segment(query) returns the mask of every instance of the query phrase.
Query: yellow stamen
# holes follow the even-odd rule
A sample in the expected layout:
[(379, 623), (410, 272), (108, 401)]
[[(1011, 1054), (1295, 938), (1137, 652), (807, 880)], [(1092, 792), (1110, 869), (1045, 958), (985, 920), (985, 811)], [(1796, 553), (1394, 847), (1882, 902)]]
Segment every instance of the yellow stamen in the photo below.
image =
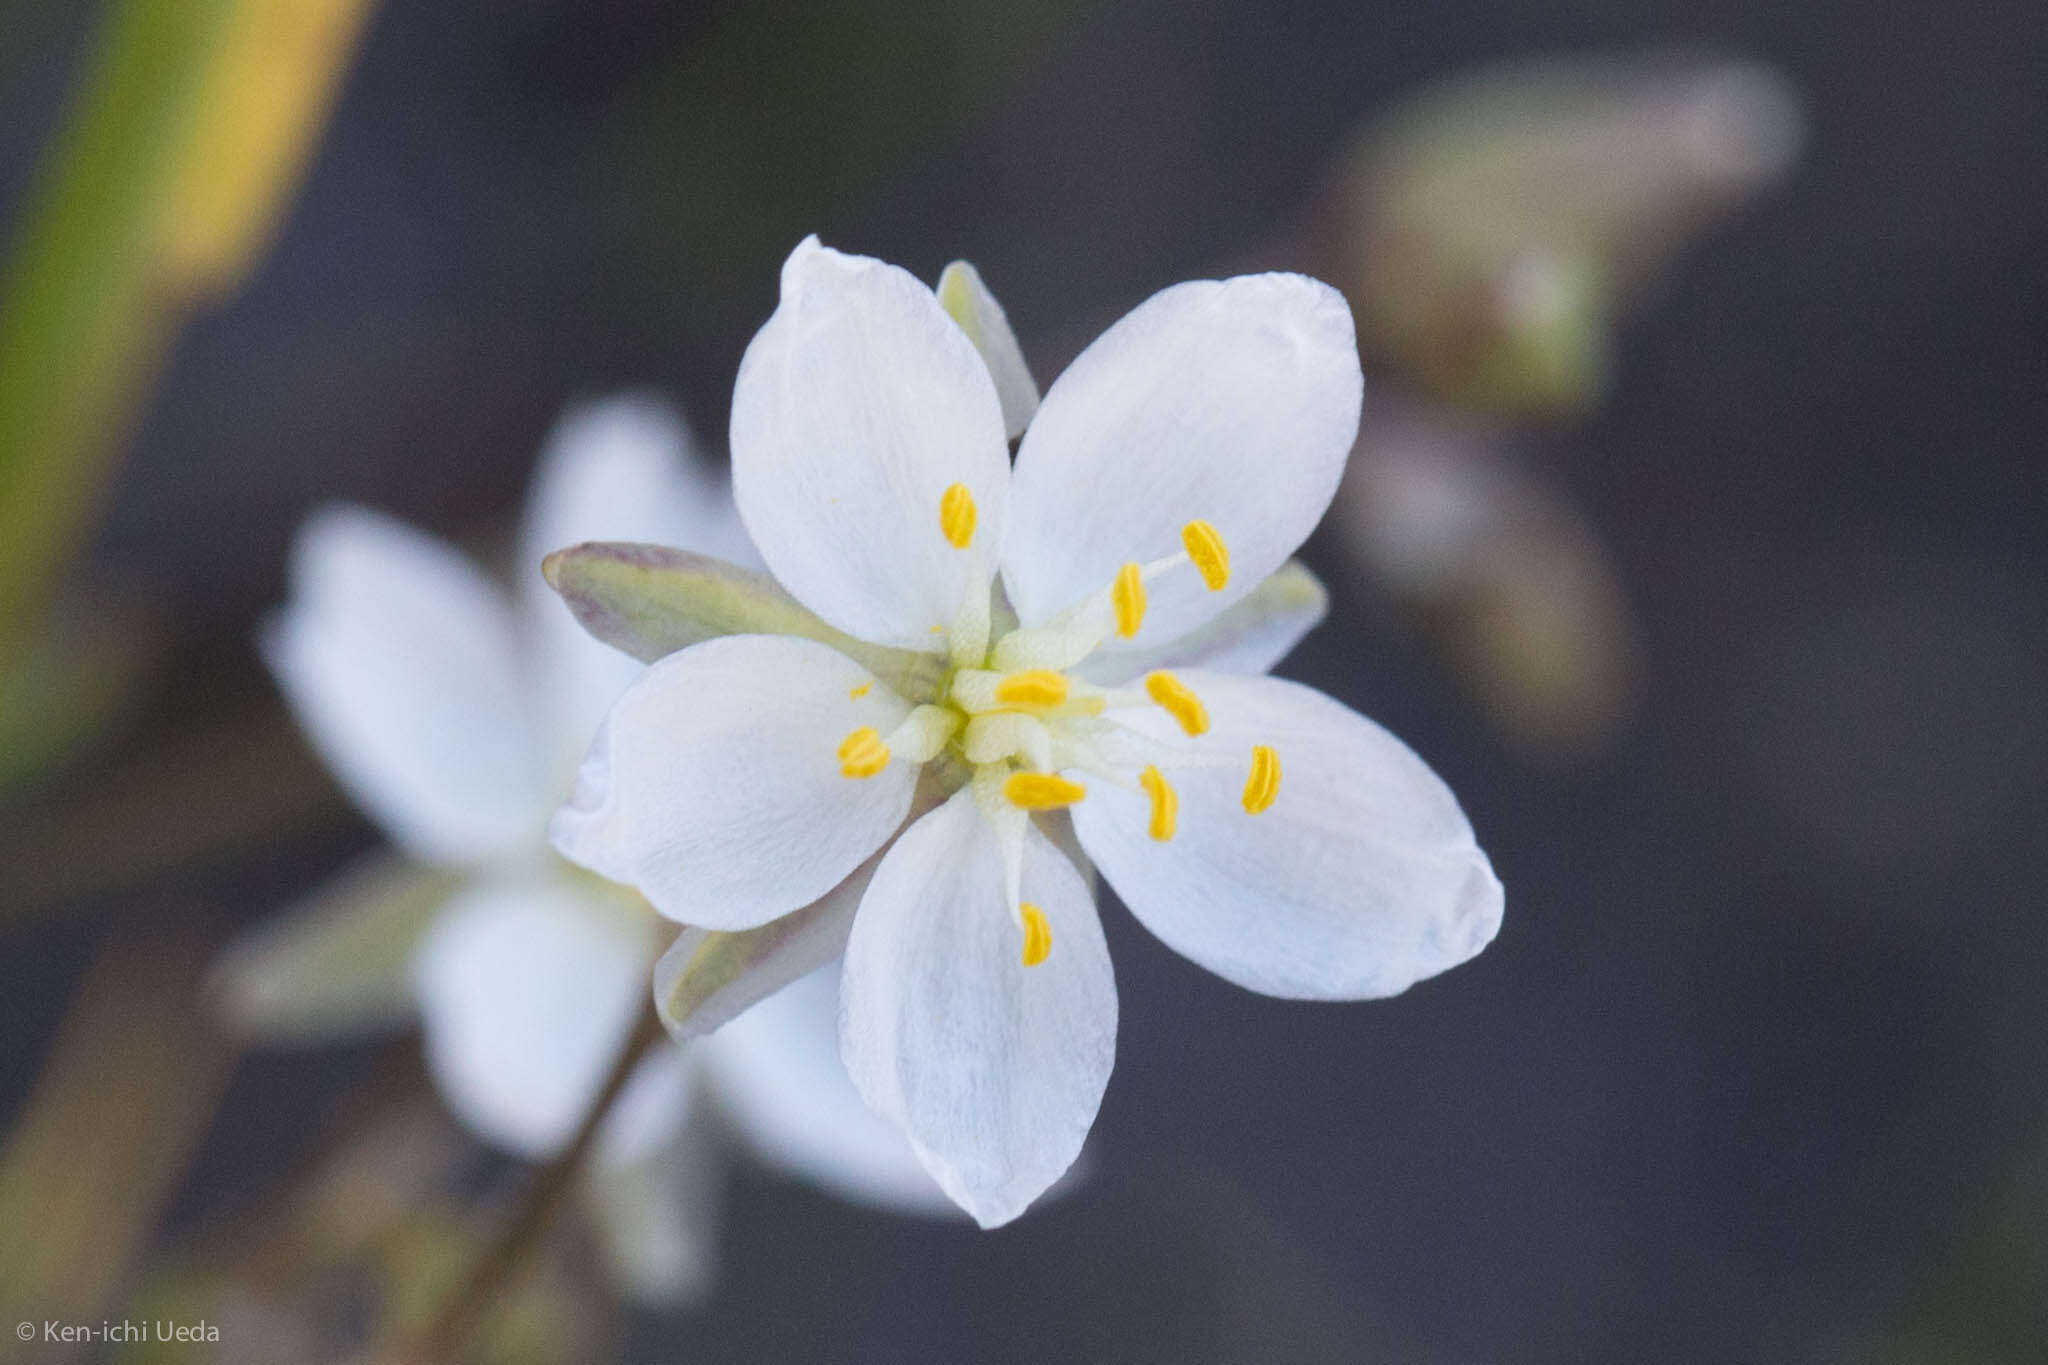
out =
[(1151, 699), (1174, 717), (1188, 736), (1199, 736), (1209, 729), (1209, 720), (1205, 706), (1197, 695), (1170, 672), (1156, 671), (1147, 675), (1145, 682), (1146, 690)]
[(947, 541), (958, 549), (966, 549), (971, 543), (976, 525), (977, 509), (970, 490), (963, 483), (954, 483), (948, 487), (942, 495), (940, 507), (940, 527)]
[(1187, 553), (1211, 591), (1219, 591), (1228, 585), (1230, 575), (1230, 564), (1227, 546), (1213, 525), (1205, 520), (1194, 520), (1183, 526), (1182, 539)]
[(874, 776), (887, 766), (890, 759), (890, 750), (873, 727), (862, 727), (850, 733), (838, 748), (843, 777), (862, 779)]
[(1147, 598), (1139, 564), (1134, 561), (1125, 564), (1119, 571), (1112, 585), (1111, 596), (1117, 619), (1117, 633), (1124, 638), (1134, 637), (1141, 627), (1147, 606)]
[(872, 682), (865, 682), (851, 689), (849, 694), (852, 699), (859, 699), (865, 696), (872, 688)]
[(1086, 787), (1052, 773), (1036, 772), (1018, 772), (1006, 777), (1001, 794), (1012, 804), (1027, 810), (1046, 810), (1061, 809), (1079, 802), (1086, 794)]
[(1062, 704), (1068, 696), (1069, 684), (1065, 675), (1046, 669), (1030, 669), (1007, 675), (998, 682), (995, 692), (997, 702), (1008, 705), (1052, 707)]
[(1048, 920), (1042, 910), (1034, 904), (1024, 903), (1020, 908), (1024, 924), (1024, 941), (1022, 951), (1022, 964), (1026, 967), (1033, 967), (1045, 962), (1051, 950), (1052, 935)]
[(1162, 842), (1172, 838), (1176, 828), (1178, 802), (1177, 793), (1154, 765), (1148, 765), (1140, 775), (1140, 782), (1151, 800), (1150, 838)]
[(1271, 746), (1257, 745), (1253, 748), (1251, 771), (1242, 798), (1244, 809), (1251, 814), (1258, 814), (1269, 808), (1275, 802), (1281, 779), (1281, 766), (1276, 752)]

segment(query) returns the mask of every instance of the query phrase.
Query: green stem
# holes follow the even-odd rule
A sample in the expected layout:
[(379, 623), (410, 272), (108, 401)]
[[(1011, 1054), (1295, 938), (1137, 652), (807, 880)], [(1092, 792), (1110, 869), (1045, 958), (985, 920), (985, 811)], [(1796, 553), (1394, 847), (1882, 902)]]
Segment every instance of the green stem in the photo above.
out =
[(565, 1151), (538, 1169), (497, 1237), (416, 1335), (377, 1357), (378, 1365), (444, 1365), (463, 1358), (463, 1347), (474, 1338), (570, 1200), (583, 1167), (593, 1149), (603, 1121), (642, 1059), (668, 1035), (650, 1011), (618, 1056), (597, 1098), (593, 1102)]

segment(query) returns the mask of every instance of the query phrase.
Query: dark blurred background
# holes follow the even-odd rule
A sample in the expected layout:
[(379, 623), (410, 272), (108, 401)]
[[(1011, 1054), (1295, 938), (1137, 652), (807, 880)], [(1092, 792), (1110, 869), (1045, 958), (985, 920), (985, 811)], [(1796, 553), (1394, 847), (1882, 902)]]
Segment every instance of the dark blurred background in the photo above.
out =
[[(1633, 624), (1634, 707), (1611, 741), (1566, 763), (1533, 757), (1490, 728), (1422, 632), (1322, 533), (1308, 551), (1336, 606), (1282, 671), (1329, 690), (1404, 736), (1457, 790), (1509, 893), (1504, 931), (1477, 961), (1389, 1003), (1317, 1008), (1254, 998), (1167, 952), (1118, 910), (1106, 915), (1123, 1004), (1120, 1047), (1085, 1186), (995, 1234), (866, 1214), (756, 1171), (732, 1189), (720, 1294), (699, 1311), (630, 1319), (633, 1359), (708, 1361), (2022, 1361), (2048, 1358), (2048, 540), (2043, 534), (2048, 306), (2048, 31), (2038, 4), (1685, 3), (1186, 4), (1069, 0), (921, 7), (785, 0), (446, 0), (379, 8), (273, 252), (237, 297), (187, 326), (138, 425), (91, 559), (100, 572), (145, 584), (175, 625), (174, 664), (135, 721), (136, 745), (263, 697), (252, 623), (282, 596), (285, 547), (308, 508), (353, 498), (456, 535), (514, 515), (532, 458), (564, 402), (629, 384), (669, 390), (716, 447), (740, 350), (772, 307), (778, 261), (803, 233), (933, 275), (954, 256), (977, 263), (1048, 381), (1085, 337), (1162, 285), (1283, 254), (1360, 122), (1430, 81), (1505, 58), (1655, 51), (1768, 63), (1805, 103), (1805, 145), (1786, 178), (1689, 250), (1622, 330), (1610, 399), (1596, 414), (1519, 433), (1515, 457), (1577, 508), (1604, 546)], [(0, 1115), (21, 1103), (92, 946), (161, 919), (253, 920), (375, 838), (334, 822), (0, 925)], [(171, 1223), (252, 1195), (374, 1061), (365, 1049), (243, 1061)], [(0, 224), (12, 223), (83, 58), (100, 6), (12, 0), (0, 32)]]

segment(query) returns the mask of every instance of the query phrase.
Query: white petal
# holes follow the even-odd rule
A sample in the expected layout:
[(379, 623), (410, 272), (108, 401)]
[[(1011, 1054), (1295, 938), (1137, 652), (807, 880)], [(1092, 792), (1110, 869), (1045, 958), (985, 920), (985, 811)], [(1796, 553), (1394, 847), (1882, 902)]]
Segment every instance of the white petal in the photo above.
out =
[[(948, 318), (930, 289), (896, 266), (823, 248), (813, 237), (797, 247), (783, 268), (781, 304), (746, 352), (735, 386), (731, 430), (736, 495), (745, 523), (774, 577), (812, 611), (839, 629), (869, 642), (933, 652), (944, 644), (931, 628), (951, 624), (973, 582), (986, 582), (1002, 533), (1009, 468), (1001, 408), (987, 368), (963, 332)], [(941, 532), (940, 500), (955, 482), (969, 489), (979, 513), (973, 549), (956, 549)]]
[(569, 804), (557, 812), (549, 833), (563, 855), (613, 880), (637, 887), (665, 916), (712, 929), (748, 929), (815, 901), (853, 870), (901, 825), (910, 807), (918, 769), (896, 761), (866, 780), (844, 777), (837, 751), (849, 733), (866, 726), (886, 735), (910, 712), (907, 704), (842, 654), (815, 642), (777, 636), (730, 636), (693, 646), (653, 664), (620, 700), (594, 741)]
[(1334, 289), (1303, 276), (1268, 274), (1180, 284), (1153, 296), (1094, 342), (1055, 382), (1027, 433), (1017, 459), (1002, 565), (1005, 585), (1024, 625), (1034, 625), (1107, 586), (1126, 561), (1145, 563), (1179, 552), (1183, 525), (1201, 519), (1215, 526), (1229, 550), (1232, 573), (1226, 588), (1212, 593), (1190, 567), (1148, 583), (1149, 610), (1134, 641), (1107, 641), (1105, 649), (1149, 648), (1184, 634), (1255, 589), (1304, 541), (1330, 501), (1357, 430), (1363, 386), (1349, 307)]
[(834, 962), (795, 981), (719, 1029), (700, 1044), (710, 1080), (724, 1111), (755, 1153), (770, 1167), (857, 1203), (900, 1212), (931, 1214), (952, 1213), (955, 1207), (924, 1169), (901, 1130), (865, 1106), (840, 1059), (838, 1043), (839, 966)]
[(1205, 669), (1218, 672), (1259, 675), (1274, 668), (1327, 613), (1328, 595), (1320, 582), (1298, 560), (1283, 567), (1251, 594), (1191, 632), (1154, 649), (1094, 654), (1078, 670), (1086, 679), (1108, 686), (1119, 686), (1155, 669)]
[[(1167, 768), (1179, 796), (1178, 831), (1165, 843), (1149, 838), (1147, 798), (1097, 782), (1072, 812), (1082, 844), (1137, 918), (1173, 949), (1241, 986), (1281, 998), (1340, 999), (1382, 998), (1468, 959), (1490, 942), (1501, 923), (1502, 890), (1452, 793), (1420, 758), (1379, 726), (1315, 690), (1288, 681), (1189, 671), (1178, 676), (1205, 702), (1213, 727), (1190, 746), (1196, 758), (1220, 765)], [(1260, 815), (1248, 815), (1241, 802), (1254, 744), (1271, 745), (1280, 759), (1281, 780), (1276, 801)], [(1138, 722), (1165, 742), (1179, 733), (1164, 716)]]
[(1014, 439), (1027, 428), (1040, 403), (1040, 395), (1004, 310), (987, 288), (976, 269), (967, 261), (954, 261), (942, 273), (935, 292), (946, 311), (968, 336), (986, 363), (999, 398), (1007, 438)]
[(541, 560), (551, 552), (589, 541), (636, 542), (678, 547), (756, 568), (757, 559), (740, 523), (725, 473), (703, 458), (675, 409), (649, 394), (625, 394), (571, 408), (557, 424), (532, 478), (515, 573), (534, 632), (528, 645), (551, 712), (556, 796), (567, 792), (579, 762), (603, 717), (645, 665), (588, 635), (541, 575)]
[(598, 1155), (601, 1162), (624, 1163), (648, 1158), (673, 1142), (693, 1115), (702, 1062), (687, 1048), (659, 1044), (637, 1067), (605, 1117), (598, 1136)]
[(311, 517), (293, 546), (291, 603), (270, 619), (261, 641), (264, 657), (317, 749), (354, 800), (396, 843), (425, 862), (472, 864), (535, 840), (558, 793), (549, 790), (543, 746), (534, 744), (535, 709), (510, 607), (495, 587), (453, 548), (380, 514), (356, 507), (331, 507)]
[(438, 1085), (455, 1115), (480, 1136), (529, 1158), (552, 1156), (566, 1142), (597, 1095), (645, 1000), (645, 978), (652, 947), (652, 922), (578, 893), (565, 877), (537, 874), (523, 879), (483, 882), (456, 899), (429, 932), (415, 961), (415, 985), (423, 1018), (425, 1055)]
[(553, 598), (540, 575), (540, 562), (549, 552), (587, 541), (626, 541), (679, 547), (753, 568), (759, 564), (733, 504), (727, 472), (705, 456), (675, 408), (651, 393), (627, 393), (570, 407), (556, 425), (534, 470), (523, 528), (518, 576), (522, 589)]
[(1012, 1220), (1074, 1163), (1096, 1113), (1114, 1061), (1116, 991), (1099, 920), (1082, 878), (1044, 836), (1028, 826), (1021, 895), (1044, 911), (1052, 932), (1051, 956), (1035, 967), (1021, 965), (1022, 931), (1004, 901), (1002, 858), (991, 831), (965, 790), (907, 830), (884, 858), (857, 916), (843, 967), (841, 1045), (847, 1067), (867, 1104), (902, 1125), (924, 1165), (949, 1196), (986, 1228)]
[(701, 1071), (689, 1049), (663, 1048), (641, 1065), (605, 1126), (599, 1160), (590, 1164), (579, 1184), (613, 1280), (638, 1304), (669, 1308), (703, 1298), (714, 1278), (726, 1156), (716, 1133), (701, 1121)]
[[(654, 966), (653, 993), (657, 1013), (673, 1038), (682, 1044), (710, 1033), (802, 978), (842, 958), (858, 906), (887, 848), (886, 844), (818, 900), (749, 931), (726, 932), (686, 926)], [(946, 798), (939, 782), (920, 781), (905, 823), (914, 821)], [(1091, 880), (1092, 874), (1068, 824), (1061, 823), (1061, 848)]]

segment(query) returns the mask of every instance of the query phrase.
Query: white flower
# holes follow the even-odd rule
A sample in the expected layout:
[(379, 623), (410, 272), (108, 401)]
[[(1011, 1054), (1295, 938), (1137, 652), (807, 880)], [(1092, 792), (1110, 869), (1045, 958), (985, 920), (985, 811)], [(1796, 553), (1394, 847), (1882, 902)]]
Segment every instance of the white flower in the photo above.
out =
[[(841, 1053), (867, 1103), (902, 1126), (944, 1191), (987, 1227), (1012, 1219), (1076, 1158), (1112, 1069), (1117, 1008), (1111, 969), (1086, 877), (1057, 844), (1066, 822), (1136, 917), (1173, 948), (1240, 985), (1281, 997), (1341, 1000), (1387, 996), (1474, 955), (1497, 931), (1502, 893), (1452, 794), (1415, 754), (1373, 723), (1302, 685), (1202, 667), (1203, 661), (1263, 673), (1300, 632), (1215, 630), (1303, 541), (1329, 502), (1357, 428), (1363, 387), (1348, 307), (1329, 287), (1277, 273), (1183, 284), (1150, 298), (1078, 357), (1031, 414), (989, 371), (1015, 349), (993, 301), (980, 297), (981, 350), (927, 287), (900, 269), (805, 241), (784, 265), (780, 306), (749, 348), (736, 381), (731, 431), (736, 495), (745, 524), (775, 578), (868, 662), (809, 639), (741, 634), (699, 643), (654, 664), (613, 709), (552, 832), (570, 859), (642, 890), (664, 914), (713, 930), (745, 930), (789, 913), (871, 867), (844, 950)], [(1013, 470), (1005, 439), (1030, 417)]]
[[(722, 480), (695, 456), (678, 421), (662, 404), (629, 396), (591, 405), (565, 417), (539, 467), (519, 543), (519, 591), (513, 600), (451, 547), (375, 512), (344, 506), (317, 513), (294, 546), (291, 602), (268, 625), (262, 651), (305, 729), (356, 803), (416, 862), (455, 873), (460, 883), (419, 935), (407, 970), (433, 1076), (454, 1113), (481, 1137), (528, 1158), (556, 1153), (579, 1124), (648, 999), (659, 924), (638, 895), (564, 864), (547, 846), (545, 828), (602, 716), (644, 665), (589, 638), (539, 577), (543, 549), (603, 536), (676, 541), (744, 561), (753, 557)], [(862, 1202), (925, 1211), (946, 1206), (898, 1133), (865, 1110), (836, 1057), (832, 970), (821, 981), (778, 996), (773, 1009), (703, 1042), (700, 1056), (665, 1046), (636, 1075), (602, 1135), (603, 1166), (640, 1174), (688, 1169), (711, 1134), (683, 1131), (707, 1079), (717, 1105), (770, 1163)], [(637, 1197), (616, 1203), (639, 1224), (624, 1269), (643, 1292), (682, 1287), (699, 1276), (709, 1229)], [(230, 1005), (246, 1021), (292, 1029), (291, 1003), (261, 996), (289, 927), (256, 938), (229, 958), (222, 975)], [(709, 1210), (707, 1190), (669, 1190), (670, 1201)]]

